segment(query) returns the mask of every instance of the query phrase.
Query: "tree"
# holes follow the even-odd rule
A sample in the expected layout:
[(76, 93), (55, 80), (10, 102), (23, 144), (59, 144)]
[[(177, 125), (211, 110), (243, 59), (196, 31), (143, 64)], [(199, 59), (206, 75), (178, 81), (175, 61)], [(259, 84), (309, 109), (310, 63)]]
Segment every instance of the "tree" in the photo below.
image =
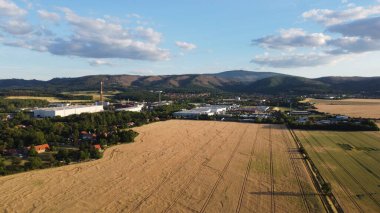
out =
[(25, 169), (29, 170), (30, 169), (36, 169), (41, 168), (43, 163), (42, 164), (42, 160), (38, 157), (31, 157), (30, 159), (29, 157), (29, 162), (25, 163)]
[(325, 194), (331, 194), (332, 191), (331, 184), (327, 182), (326, 182), (322, 184), (322, 192)]
[(95, 149), (92, 149), (90, 152), (90, 157), (94, 159), (98, 159), (102, 158), (103, 155), (102, 154), (99, 150)]
[(56, 160), (53, 154), (49, 153), (48, 152), (46, 159), (46, 160), (50, 162), (51, 166), (52, 165), (54, 164)]
[(91, 154), (87, 151), (80, 151), (80, 160), (83, 160), (81, 161), (89, 159), (90, 155)]
[(38, 155), (38, 153), (35, 149), (34, 145), (32, 145), (29, 150), (28, 152), (28, 156), (33, 157)]
[(21, 159), (18, 157), (12, 157), (12, 165), (17, 166), (19, 166), (21, 162)]
[(5, 175), (6, 174), (6, 170), (4, 162), (4, 159), (2, 158), (0, 158), (0, 175)]
[(57, 160), (62, 161), (63, 161), (68, 158), (68, 153), (67, 149), (59, 149), (58, 152), (55, 157), (56, 157)]

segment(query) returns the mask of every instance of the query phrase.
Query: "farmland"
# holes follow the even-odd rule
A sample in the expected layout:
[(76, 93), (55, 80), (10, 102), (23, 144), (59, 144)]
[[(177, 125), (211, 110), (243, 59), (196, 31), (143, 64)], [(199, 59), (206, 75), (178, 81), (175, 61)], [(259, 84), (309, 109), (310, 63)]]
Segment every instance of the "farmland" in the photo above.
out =
[(106, 150), (102, 159), (81, 164), (76, 164), (63, 167), (24, 173), (0, 178), (0, 190), (7, 193), (0, 193), (0, 208), (8, 212), (23, 212), (27, 211), (46, 212), (109, 212), (119, 211), (130, 212), (288, 212), (323, 212), (324, 208), (317, 193), (314, 188), (294, 143), (285, 127), (281, 125), (235, 123), (202, 121), (184, 121), (173, 120), (146, 125), (134, 129), (140, 133), (134, 144), (114, 146)]
[(342, 114), (354, 117), (375, 118), (380, 119), (380, 99), (352, 99), (336, 100), (314, 99), (306, 99), (305, 101), (309, 102), (314, 103), (318, 110), (318, 111), (325, 112), (333, 114)]
[(377, 132), (356, 132), (296, 131), (297, 134), (310, 156), (311, 160), (315, 163), (322, 175), (332, 186), (332, 191), (345, 212), (380, 212), (380, 187), (379, 183), (380, 177), (380, 134)]
[(15, 99), (26, 100), (45, 100), (49, 102), (68, 102), (72, 103), (83, 102), (92, 102), (92, 100), (65, 100), (54, 97), (47, 97), (29, 96), (7, 96), (6, 99), (15, 100)]

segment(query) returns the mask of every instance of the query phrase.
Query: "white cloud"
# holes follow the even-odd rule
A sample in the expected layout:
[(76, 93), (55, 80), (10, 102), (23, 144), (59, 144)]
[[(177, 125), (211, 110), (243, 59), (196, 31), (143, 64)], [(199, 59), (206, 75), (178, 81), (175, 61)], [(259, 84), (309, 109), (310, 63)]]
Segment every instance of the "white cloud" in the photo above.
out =
[(27, 11), (19, 7), (14, 3), (12, 1), (6, 0), (0, 0), (0, 16), (7, 17), (22, 17), (27, 14)]
[(1, 21), (0, 24), (0, 28), (6, 32), (15, 35), (20, 35), (29, 33), (33, 31), (33, 27), (30, 24), (23, 20), (15, 19), (11, 19), (9, 20)]
[(14, 2), (7, 0), (0, 0), (0, 29), (7, 33), (14, 35), (20, 35), (30, 33), (33, 29), (33, 27), (26, 21), (25, 16), (27, 13), (27, 11), (17, 6)]
[(73, 34), (67, 38), (58, 38), (54, 39), (49, 47), (50, 52), (57, 55), (69, 55), (92, 58), (125, 58), (139, 60), (149, 60), (153, 61), (169, 59), (169, 50), (162, 49), (157, 46), (161, 39), (161, 34), (152, 29), (139, 27), (134, 30), (125, 28), (120, 24), (111, 22), (101, 19), (90, 18), (79, 16), (69, 9), (63, 8), (62, 10), (65, 14), (65, 18), (69, 24), (73, 29)]
[(369, 18), (358, 20), (348, 23), (339, 24), (328, 27), (327, 30), (331, 32), (339, 33), (345, 36), (369, 37), (373, 39), (380, 39), (380, 17), (376, 17), (372, 18)]
[(329, 45), (334, 48), (325, 52), (336, 55), (340, 54), (361, 53), (373, 51), (379, 51), (380, 49), (380, 44), (379, 40), (374, 40), (370, 38), (366, 37), (367, 38), (353, 37), (344, 37), (336, 39), (329, 41)]
[(159, 33), (155, 31), (151, 28), (145, 28), (140, 26), (136, 28), (133, 36), (134, 36), (137, 38), (142, 39), (155, 44), (159, 44), (161, 41), (161, 37), (162, 37), (161, 33)]
[[(279, 50), (280, 51), (290, 49), (296, 52), (300, 50), (305, 53), (305, 48), (313, 48), (309, 51), (317, 51), (322, 53), (309, 54), (299, 53), (290, 54), (285, 55), (286, 52), (280, 52), (280, 56), (276, 55), (272, 56), (266, 55), (260, 55), (255, 57), (251, 62), (264, 66), (282, 68), (289, 68), (324, 65), (332, 63), (349, 55), (357, 54), (374, 51), (380, 51), (380, 18), (374, 15), (380, 15), (380, 5), (375, 6), (363, 7), (354, 7), (348, 6), (348, 8), (342, 11), (338, 11), (323, 9), (313, 9), (302, 14), (305, 19), (313, 20), (326, 25), (325, 33), (308, 33), (301, 29), (293, 29), (281, 30), (278, 35), (271, 35), (253, 40), (253, 44), (257, 45), (264, 48)], [(341, 35), (330, 36), (328, 33), (337, 33)]]
[(308, 20), (312, 20), (325, 25), (328, 26), (356, 20), (365, 18), (376, 15), (380, 15), (380, 5), (375, 5), (373, 6), (363, 7), (359, 6), (355, 7), (350, 7), (345, 10), (341, 11), (337, 11), (326, 9), (314, 9), (307, 11), (302, 14), (303, 18), (307, 19)]
[(114, 64), (108, 61), (104, 60), (96, 59), (92, 59), (94, 60), (89, 60), (89, 64), (92, 66), (114, 66)]
[(57, 13), (49, 12), (45, 10), (38, 10), (37, 12), (39, 16), (43, 19), (54, 22), (58, 22), (60, 20), (60, 16)]
[(176, 46), (184, 50), (192, 50), (198, 47), (194, 44), (186, 42), (178, 41), (174, 43), (176, 44)]
[[(3, 38), (2, 44), (20, 47), (38, 51), (45, 51), (56, 55), (77, 56), (87, 58), (122, 58), (127, 59), (156, 61), (163, 60), (168, 60), (170, 54), (168, 50), (159, 47), (162, 35), (151, 28), (138, 27), (128, 28), (118, 22), (96, 18), (81, 17), (68, 8), (59, 8), (63, 13), (65, 17), (61, 20), (72, 33), (67, 36), (58, 36), (41, 26), (32, 27), (23, 17), (25, 14), (21, 8), (18, 12), (8, 12), (3, 14), (13, 14), (11, 15), (21, 14), (21, 16), (14, 18), (0, 19), (0, 30), (12, 34)], [(40, 18), (55, 21), (60, 21), (60, 15), (43, 10), (37, 11)], [(17, 11), (18, 6), (5, 0), (0, 0), (0, 3), (8, 3), (2, 8), (10, 8), (14, 11)]]
[(265, 48), (279, 49), (301, 47), (317, 47), (325, 45), (328, 40), (330, 40), (330, 37), (321, 33), (315, 33), (309, 34), (301, 29), (295, 29), (291, 29), (281, 30), (279, 35), (272, 35), (257, 39), (253, 40), (253, 44), (258, 45)]
[(270, 56), (268, 55), (256, 56), (251, 62), (255, 63), (259, 65), (267, 67), (282, 68), (287, 68), (308, 67), (312, 67), (316, 66), (329, 64), (335, 62), (340, 57), (336, 56), (332, 56), (327, 54), (292, 54), (292, 55)]

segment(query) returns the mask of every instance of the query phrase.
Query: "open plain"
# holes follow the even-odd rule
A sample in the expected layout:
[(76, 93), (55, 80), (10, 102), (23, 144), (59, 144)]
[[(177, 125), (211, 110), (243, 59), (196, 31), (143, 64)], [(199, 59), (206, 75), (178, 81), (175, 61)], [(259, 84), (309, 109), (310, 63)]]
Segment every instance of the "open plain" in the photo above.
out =
[(306, 99), (305, 101), (309, 102), (314, 103), (318, 111), (334, 114), (340, 114), (347, 115), (353, 117), (358, 117), (369, 118), (380, 119), (380, 99), (350, 99), (336, 100), (314, 99)]
[(318, 194), (315, 190), (296, 146), (285, 126), (279, 125), (202, 121), (189, 121), (171, 120), (135, 128), (140, 134), (135, 143), (110, 147), (105, 153), (102, 159), (81, 164), (76, 164), (68, 166), (13, 175), (0, 178), (0, 209), (4, 212), (323, 212), (324, 208)]
[(305, 131), (297, 130), (296, 133), (301, 140), (311, 159), (315, 163), (322, 175), (332, 186), (332, 191), (345, 212), (380, 212), (380, 169), (379, 165), (380, 161), (380, 136), (379, 132), (346, 132), (324, 131)]

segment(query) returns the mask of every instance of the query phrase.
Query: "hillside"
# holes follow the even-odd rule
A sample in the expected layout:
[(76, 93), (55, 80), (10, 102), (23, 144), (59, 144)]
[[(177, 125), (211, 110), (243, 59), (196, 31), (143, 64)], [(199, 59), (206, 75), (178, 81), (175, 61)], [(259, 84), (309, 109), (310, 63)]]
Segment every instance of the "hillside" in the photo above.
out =
[(301, 77), (289, 76), (276, 76), (272, 77), (266, 78), (252, 83), (246, 86), (244, 89), (247, 93), (266, 93), (270, 94), (281, 93), (290, 93), (303, 94), (318, 93), (322, 93), (326, 92), (330, 90), (330, 85), (319, 81)]
[(276, 94), (285, 93), (297, 94), (346, 93), (363, 93), (375, 95), (380, 95), (380, 77), (325, 77), (312, 79), (269, 72), (256, 72), (240, 70), (236, 70), (210, 74), (194, 74), (172, 75), (154, 75), (150, 76), (128, 75), (100, 75), (86, 76), (75, 78), (55, 78), (48, 81), (14, 79), (0, 80), (0, 89), (37, 89), (45, 91), (66, 91), (89, 90), (95, 90), (99, 89), (99, 82), (104, 80), (105, 86), (109, 89), (117, 89), (121, 90), (130, 89), (139, 89), (148, 90), (155, 89), (177, 91), (200, 91), (204, 90), (211, 91), (239, 92), (250, 93)]

